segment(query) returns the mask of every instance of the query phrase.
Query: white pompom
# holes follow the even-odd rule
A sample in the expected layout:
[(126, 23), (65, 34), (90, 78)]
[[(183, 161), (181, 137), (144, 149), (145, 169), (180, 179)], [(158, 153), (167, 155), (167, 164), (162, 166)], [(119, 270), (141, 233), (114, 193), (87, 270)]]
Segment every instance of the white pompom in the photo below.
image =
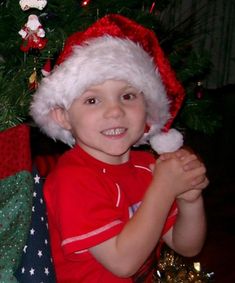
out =
[(167, 132), (163, 132), (151, 137), (149, 141), (152, 148), (159, 154), (165, 153), (168, 152), (172, 152), (180, 148), (183, 144), (183, 137), (181, 133), (175, 129), (171, 129)]

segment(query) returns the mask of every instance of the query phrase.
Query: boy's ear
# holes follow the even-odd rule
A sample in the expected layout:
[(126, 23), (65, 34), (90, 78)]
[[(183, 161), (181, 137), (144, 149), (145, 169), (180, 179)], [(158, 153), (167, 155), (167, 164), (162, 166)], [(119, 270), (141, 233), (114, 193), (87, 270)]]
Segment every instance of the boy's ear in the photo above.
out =
[(68, 114), (66, 109), (60, 107), (56, 107), (50, 111), (50, 115), (53, 120), (63, 128), (67, 130), (71, 130), (71, 126), (69, 121)]

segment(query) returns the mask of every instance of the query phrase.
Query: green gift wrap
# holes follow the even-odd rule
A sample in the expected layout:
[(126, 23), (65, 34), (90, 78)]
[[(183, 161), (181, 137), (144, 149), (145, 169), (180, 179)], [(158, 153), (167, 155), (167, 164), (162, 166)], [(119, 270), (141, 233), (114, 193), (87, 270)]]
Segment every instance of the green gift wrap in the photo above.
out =
[(0, 282), (2, 283), (17, 282), (14, 273), (19, 265), (23, 248), (25, 244), (31, 219), (32, 207), (32, 193), (33, 183), (31, 157), (30, 148), (29, 127), (23, 124), (18, 126), (10, 128), (4, 131), (0, 132)]

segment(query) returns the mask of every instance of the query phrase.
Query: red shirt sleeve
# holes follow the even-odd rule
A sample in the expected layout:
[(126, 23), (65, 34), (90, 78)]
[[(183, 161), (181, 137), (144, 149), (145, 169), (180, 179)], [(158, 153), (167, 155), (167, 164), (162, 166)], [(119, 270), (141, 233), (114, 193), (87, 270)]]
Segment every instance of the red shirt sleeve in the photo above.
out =
[(72, 254), (75, 252), (81, 252), (106, 240), (120, 233), (123, 226), (121, 210), (116, 208), (117, 189), (116, 189), (115, 185), (103, 176), (95, 175), (94, 172), (86, 168), (78, 168), (66, 168), (57, 173), (56, 184), (56, 194), (47, 197), (47, 192), (44, 192), (48, 202), (52, 202), (52, 206), (55, 214), (56, 223), (60, 230), (61, 240), (61, 244), (64, 251), (65, 255)]

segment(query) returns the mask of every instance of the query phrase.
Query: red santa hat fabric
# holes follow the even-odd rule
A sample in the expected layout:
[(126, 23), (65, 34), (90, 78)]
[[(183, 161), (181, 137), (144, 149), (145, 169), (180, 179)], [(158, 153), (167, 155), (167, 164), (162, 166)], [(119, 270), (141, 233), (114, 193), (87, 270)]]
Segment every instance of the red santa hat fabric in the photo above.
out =
[(184, 96), (184, 89), (176, 78), (175, 74), (170, 65), (161, 48), (154, 32), (121, 15), (107, 15), (99, 20), (83, 32), (78, 32), (72, 35), (68, 38), (53, 70), (50, 75), (43, 79), (39, 87), (34, 96), (31, 106), (31, 114), (36, 122), (46, 134), (55, 139), (58, 139), (72, 146), (75, 142), (70, 132), (62, 128), (51, 119), (50, 114), (50, 110), (58, 106), (68, 109), (74, 99), (80, 95), (89, 87), (93, 85), (102, 83), (107, 80), (124, 80), (128, 82), (143, 93), (145, 97), (147, 106), (147, 123), (149, 127), (149, 131), (143, 136), (139, 143), (145, 143), (149, 141), (154, 149), (160, 153), (175, 150), (182, 145), (182, 136), (172, 129), (169, 135), (169, 129), (181, 106)]

